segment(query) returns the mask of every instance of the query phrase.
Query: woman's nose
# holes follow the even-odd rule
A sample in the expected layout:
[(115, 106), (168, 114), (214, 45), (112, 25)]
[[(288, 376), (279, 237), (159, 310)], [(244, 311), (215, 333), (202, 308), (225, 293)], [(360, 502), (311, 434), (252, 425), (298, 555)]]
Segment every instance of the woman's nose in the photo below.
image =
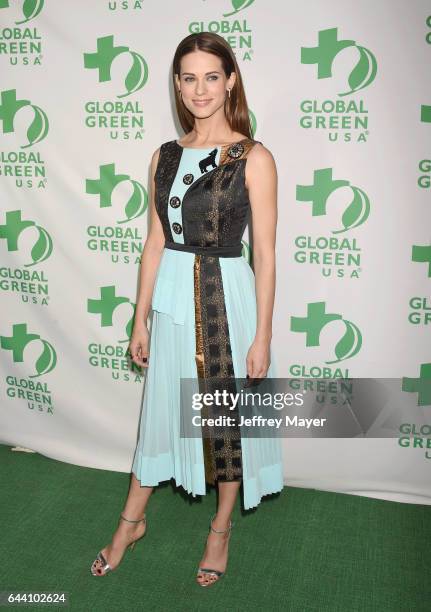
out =
[(196, 87), (195, 93), (198, 95), (200, 94), (204, 94), (206, 90), (205, 83), (200, 83), (198, 80)]

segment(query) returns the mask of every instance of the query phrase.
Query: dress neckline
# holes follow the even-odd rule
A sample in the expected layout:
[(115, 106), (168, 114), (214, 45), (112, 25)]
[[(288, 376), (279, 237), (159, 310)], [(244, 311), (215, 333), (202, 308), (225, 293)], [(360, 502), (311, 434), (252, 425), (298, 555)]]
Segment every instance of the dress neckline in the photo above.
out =
[(246, 141), (250, 139), (247, 137), (238, 141), (234, 141), (230, 143), (220, 144), (219, 144), (212, 146), (210, 145), (204, 148), (198, 147), (189, 147), (181, 145), (177, 140), (174, 140), (177, 146), (181, 148), (181, 149), (200, 150), (205, 150), (218, 147), (230, 147), (230, 146), (245, 142)]

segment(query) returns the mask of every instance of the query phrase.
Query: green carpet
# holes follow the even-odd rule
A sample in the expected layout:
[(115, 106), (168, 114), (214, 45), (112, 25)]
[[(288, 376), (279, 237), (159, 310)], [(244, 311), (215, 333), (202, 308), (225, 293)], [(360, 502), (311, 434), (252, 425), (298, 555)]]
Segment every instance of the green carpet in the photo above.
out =
[[(127, 495), (130, 475), (74, 466), (31, 453), (15, 452), (3, 445), (0, 449), (2, 483), (1, 496), (1, 590), (36, 591), (67, 591), (70, 598), (69, 609), (96, 612), (153, 610), (158, 611), (242, 611), (255, 610), (371, 612), (431, 611), (431, 506), (405, 504), (299, 488), (286, 487), (281, 494), (265, 498), (255, 511), (242, 512), (239, 499), (235, 510), (227, 574), (216, 585), (205, 589), (194, 583), (195, 572), (201, 557), (216, 499), (215, 488), (209, 488), (208, 495), (194, 498), (188, 496), (171, 481), (160, 485), (155, 491), (147, 508), (148, 532), (131, 553), (127, 551), (120, 566), (104, 578), (93, 577), (88, 570), (97, 552), (109, 542)], [(46, 606), (31, 606), (33, 610), (50, 609)]]

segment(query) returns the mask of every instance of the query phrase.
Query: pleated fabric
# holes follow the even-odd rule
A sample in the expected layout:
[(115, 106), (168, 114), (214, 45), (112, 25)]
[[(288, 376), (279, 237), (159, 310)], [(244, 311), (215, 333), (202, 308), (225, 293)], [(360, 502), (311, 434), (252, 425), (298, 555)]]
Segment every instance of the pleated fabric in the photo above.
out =
[[(181, 486), (193, 496), (206, 494), (205, 469), (202, 437), (180, 438), (180, 378), (197, 379), (195, 329), (194, 281), (193, 277), (194, 253), (164, 249), (158, 270), (152, 299), (153, 317), (151, 331), (149, 364), (144, 385), (138, 443), (134, 455), (132, 470), (141, 485), (155, 486), (160, 482), (174, 478), (177, 486)], [(256, 302), (254, 273), (244, 257), (226, 258), (220, 257), (220, 262), (235, 377), (246, 378), (246, 356), (255, 335), (256, 323)], [(241, 436), (243, 478), (243, 503), (245, 510), (257, 506), (264, 495), (281, 491), (283, 487), (282, 447), (280, 438), (254, 438)], [(267, 374), (268, 378), (276, 377), (276, 367), (271, 354), (271, 364)]]

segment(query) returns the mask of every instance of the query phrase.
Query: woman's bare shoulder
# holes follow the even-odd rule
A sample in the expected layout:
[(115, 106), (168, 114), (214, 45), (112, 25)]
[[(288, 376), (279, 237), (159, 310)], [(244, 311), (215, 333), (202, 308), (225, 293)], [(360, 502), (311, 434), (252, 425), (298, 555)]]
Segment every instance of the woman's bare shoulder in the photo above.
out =
[(269, 165), (276, 164), (272, 153), (270, 149), (265, 146), (261, 141), (255, 140), (253, 145), (249, 151), (247, 156), (249, 161), (250, 161), (251, 165), (260, 165), (265, 164)]
[(163, 145), (160, 145), (158, 148), (153, 151), (152, 156), (152, 161), (157, 161), (160, 155), (161, 149)]

